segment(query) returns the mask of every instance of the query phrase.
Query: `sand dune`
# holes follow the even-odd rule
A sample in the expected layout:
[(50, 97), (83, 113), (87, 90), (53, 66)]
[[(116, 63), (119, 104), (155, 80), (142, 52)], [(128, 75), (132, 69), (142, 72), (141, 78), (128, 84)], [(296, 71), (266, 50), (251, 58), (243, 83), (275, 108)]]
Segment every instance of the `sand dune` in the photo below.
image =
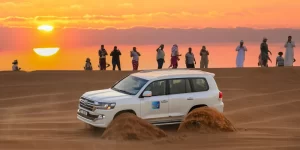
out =
[(56, 71), (16, 72), (0, 72), (0, 150), (48, 150), (59, 149), (64, 150), (89, 149), (93, 150), (106, 149), (108, 150), (113, 149), (131, 150), (138, 149), (162, 149), (166, 150), (197, 149), (207, 149), (212, 150), (223, 149), (234, 150), (247, 149), (251, 150), (256, 149), (273, 149), (284, 150), (289, 149), (293, 150), (300, 149), (300, 93), (300, 68), (296, 67), (294, 68), (256, 68), (234, 69), (208, 69), (208, 71), (215, 73), (219, 88), (224, 94), (225, 111), (224, 115), (231, 121), (238, 131), (230, 133), (205, 134), (195, 133), (177, 133), (178, 126), (173, 125), (161, 127), (169, 136), (165, 139), (152, 141), (136, 142), (119, 142), (101, 139), (103, 130), (94, 130), (90, 129), (83, 123), (77, 120), (76, 115), (76, 111), (78, 103), (78, 98), (86, 91), (98, 89), (107, 88), (118, 80), (132, 72), (118, 72), (106, 71), (108, 72)]

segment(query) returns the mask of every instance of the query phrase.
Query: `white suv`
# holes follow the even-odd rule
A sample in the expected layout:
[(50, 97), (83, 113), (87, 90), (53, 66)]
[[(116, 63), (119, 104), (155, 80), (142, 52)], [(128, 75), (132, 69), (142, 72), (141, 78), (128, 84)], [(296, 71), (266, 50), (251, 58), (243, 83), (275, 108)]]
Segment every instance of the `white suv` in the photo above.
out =
[(108, 89), (87, 92), (83, 94), (79, 101), (79, 108), (77, 112), (77, 118), (82, 121), (96, 127), (106, 128), (113, 119), (120, 114), (125, 112), (129, 112), (155, 125), (179, 124), (189, 112), (196, 108), (206, 106), (216, 108), (219, 112), (223, 112), (224, 104), (222, 100), (223, 95), (219, 90), (214, 78), (215, 74), (198, 70), (178, 69), (164, 69), (162, 70), (151, 70), (134, 73), (117, 82), (115, 85)]

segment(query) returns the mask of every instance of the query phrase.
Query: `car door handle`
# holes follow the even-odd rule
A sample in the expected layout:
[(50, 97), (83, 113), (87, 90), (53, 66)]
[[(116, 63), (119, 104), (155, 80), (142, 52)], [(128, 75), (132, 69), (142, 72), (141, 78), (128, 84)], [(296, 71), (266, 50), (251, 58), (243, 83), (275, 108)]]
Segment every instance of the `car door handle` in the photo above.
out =
[(167, 103), (169, 101), (167, 100), (162, 100), (161, 103)]
[(186, 99), (188, 100), (192, 100), (194, 99), (190, 97), (188, 98)]

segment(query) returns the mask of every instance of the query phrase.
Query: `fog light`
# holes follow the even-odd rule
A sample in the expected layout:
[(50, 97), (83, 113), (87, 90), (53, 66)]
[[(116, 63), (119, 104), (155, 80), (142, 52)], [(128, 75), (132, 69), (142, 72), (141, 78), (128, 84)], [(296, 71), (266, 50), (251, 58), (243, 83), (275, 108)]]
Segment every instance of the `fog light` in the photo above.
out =
[(99, 114), (98, 119), (104, 119), (105, 117), (105, 115), (100, 115)]
[(101, 115), (103, 114), (99, 115), (98, 114), (98, 118), (95, 118), (94, 121), (101, 120), (105, 118), (105, 115)]

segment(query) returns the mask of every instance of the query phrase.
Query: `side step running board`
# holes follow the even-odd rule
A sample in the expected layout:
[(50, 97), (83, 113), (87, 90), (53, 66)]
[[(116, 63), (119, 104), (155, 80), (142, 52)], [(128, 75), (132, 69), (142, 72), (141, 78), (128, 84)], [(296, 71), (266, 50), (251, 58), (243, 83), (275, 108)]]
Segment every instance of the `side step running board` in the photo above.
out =
[(173, 122), (166, 122), (154, 123), (151, 124), (158, 126), (162, 125), (166, 125), (179, 124), (182, 122), (180, 121), (175, 121)]

